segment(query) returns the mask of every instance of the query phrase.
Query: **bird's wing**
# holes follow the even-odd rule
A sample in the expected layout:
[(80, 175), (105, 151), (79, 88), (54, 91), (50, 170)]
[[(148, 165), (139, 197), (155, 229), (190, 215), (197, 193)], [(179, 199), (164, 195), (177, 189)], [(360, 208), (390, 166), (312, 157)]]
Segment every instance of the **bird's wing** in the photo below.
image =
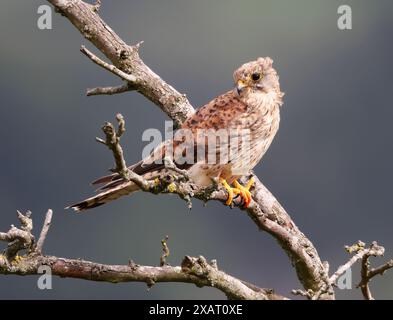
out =
[[(199, 109), (189, 118), (184, 123), (178, 133), (182, 130), (188, 130), (193, 136), (190, 147), (194, 149), (193, 153), (194, 157), (189, 163), (179, 163), (179, 159), (176, 156), (176, 150), (181, 146), (184, 150), (188, 147), (186, 141), (177, 141), (175, 132), (175, 141), (169, 140), (164, 142), (155, 149), (148, 157), (128, 168), (141, 176), (150, 172), (158, 171), (164, 168), (163, 157), (174, 154), (173, 161), (179, 168), (186, 169), (199, 160), (195, 158), (201, 154), (198, 154), (198, 147), (202, 145), (207, 144), (207, 140), (205, 136), (200, 137), (196, 134), (198, 129), (210, 130), (216, 130), (233, 128), (236, 124), (237, 119), (246, 112), (247, 107), (243, 102), (239, 100), (238, 96), (231, 90), (217, 97)], [(113, 174), (96, 179), (92, 184), (105, 184), (98, 190), (112, 188), (124, 182), (119, 174)], [(205, 158), (209, 152), (216, 152), (216, 149), (210, 151), (208, 147), (204, 147)], [(166, 152), (171, 143), (173, 146), (173, 152)], [(216, 144), (216, 148), (220, 146)]]
[(214, 130), (230, 128), (243, 113), (247, 111), (247, 106), (240, 100), (233, 90), (231, 90), (217, 97), (202, 107), (198, 109), (196, 113), (186, 120), (183, 124), (181, 128), (194, 130), (197, 129), (214, 129)]

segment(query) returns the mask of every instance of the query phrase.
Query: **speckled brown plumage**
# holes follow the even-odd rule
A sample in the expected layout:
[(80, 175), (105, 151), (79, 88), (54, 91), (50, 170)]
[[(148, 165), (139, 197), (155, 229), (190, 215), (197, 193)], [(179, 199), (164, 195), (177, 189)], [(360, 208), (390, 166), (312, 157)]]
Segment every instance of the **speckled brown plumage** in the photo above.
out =
[[(212, 178), (221, 177), (230, 183), (250, 171), (261, 159), (269, 147), (279, 127), (280, 117), (280, 110), (283, 94), (280, 89), (278, 76), (272, 65), (273, 61), (268, 57), (258, 59), (243, 65), (234, 72), (235, 88), (217, 97), (201, 108), (192, 116), (185, 121), (180, 129), (175, 135), (174, 141), (166, 141), (160, 146), (148, 157), (130, 168), (147, 179), (152, 179), (162, 175), (165, 168), (161, 160), (164, 155), (168, 157), (167, 150), (174, 149), (169, 154), (178, 166), (187, 169), (192, 180), (198, 185), (208, 185), (212, 183)], [(100, 193), (93, 197), (71, 206), (78, 211), (98, 206), (138, 190), (134, 183), (123, 181), (117, 174), (98, 179), (95, 183), (104, 183)], [(198, 132), (203, 129), (208, 130), (228, 132), (229, 139), (222, 139), (215, 145), (211, 146), (206, 135), (199, 136)], [(190, 161), (180, 164), (180, 158), (184, 157), (191, 149), (195, 151), (200, 147), (204, 147), (202, 155), (195, 153)], [(187, 138), (176, 139), (176, 135), (183, 132), (191, 132), (191, 141), (187, 142)], [(222, 153), (227, 149), (235, 147), (237, 151), (225, 158)], [(208, 154), (214, 154), (217, 160), (214, 164), (207, 161)], [(236, 145), (232, 144), (233, 137), (237, 137)], [(182, 152), (177, 152), (181, 148)]]

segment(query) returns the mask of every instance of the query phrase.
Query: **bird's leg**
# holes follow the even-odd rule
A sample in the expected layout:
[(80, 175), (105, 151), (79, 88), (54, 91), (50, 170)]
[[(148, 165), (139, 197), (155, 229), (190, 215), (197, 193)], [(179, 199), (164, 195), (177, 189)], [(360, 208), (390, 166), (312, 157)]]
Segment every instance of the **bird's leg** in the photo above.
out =
[(251, 177), (247, 184), (244, 186), (240, 184), (236, 179), (233, 184), (234, 184), (235, 188), (234, 193), (238, 193), (241, 196), (244, 203), (243, 207), (246, 208), (248, 207), (252, 199), (252, 196), (249, 190), (253, 185), (255, 181), (253, 177)]
[(228, 192), (228, 197), (225, 204), (229, 206), (232, 203), (234, 195), (240, 195), (243, 201), (243, 207), (246, 208), (248, 207), (252, 199), (251, 192), (250, 194), (250, 189), (254, 183), (254, 178), (251, 178), (246, 185), (247, 186), (242, 186), (236, 179), (234, 182), (234, 188), (230, 186), (224, 178), (220, 178), (219, 180), (220, 182)]

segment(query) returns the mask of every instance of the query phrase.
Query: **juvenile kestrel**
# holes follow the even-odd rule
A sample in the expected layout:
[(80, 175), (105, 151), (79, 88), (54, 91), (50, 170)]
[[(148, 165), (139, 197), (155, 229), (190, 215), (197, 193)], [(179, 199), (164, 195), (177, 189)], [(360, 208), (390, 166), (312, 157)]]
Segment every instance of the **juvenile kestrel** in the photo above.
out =
[[(273, 60), (268, 57), (255, 60), (242, 65), (234, 73), (235, 88), (217, 97), (203, 107), (199, 108), (195, 114), (185, 121), (178, 133), (183, 131), (188, 133), (188, 139), (183, 134), (181, 139), (173, 139), (165, 142), (156, 149), (151, 155), (140, 162), (128, 168), (148, 180), (159, 178), (168, 173), (162, 160), (164, 156), (168, 156), (168, 149), (172, 160), (179, 168), (186, 169), (192, 181), (197, 185), (206, 186), (213, 184), (213, 178), (218, 178), (228, 192), (228, 199), (226, 204), (230, 205), (235, 195), (240, 195), (243, 200), (244, 208), (248, 206), (251, 200), (250, 188), (253, 183), (251, 179), (245, 187), (236, 182), (240, 177), (248, 173), (261, 159), (269, 147), (279, 127), (280, 115), (283, 94), (280, 89), (278, 74), (272, 66)], [(117, 174), (113, 174), (96, 180), (93, 184), (103, 184), (97, 195), (70, 206), (76, 211), (80, 211), (96, 207), (138, 190), (137, 186), (133, 182), (127, 181)], [(218, 144), (215, 137), (215, 144), (210, 144), (212, 132), (220, 132)], [(215, 162), (209, 161), (210, 155), (214, 155)], [(186, 152), (192, 154), (191, 158), (186, 156)], [(230, 187), (233, 183), (234, 188)]]

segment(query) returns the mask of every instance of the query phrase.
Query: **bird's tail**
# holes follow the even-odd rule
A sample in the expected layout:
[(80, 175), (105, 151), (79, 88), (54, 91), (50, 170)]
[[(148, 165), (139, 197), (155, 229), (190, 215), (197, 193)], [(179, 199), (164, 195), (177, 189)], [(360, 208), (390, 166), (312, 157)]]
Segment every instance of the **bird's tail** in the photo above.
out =
[[(139, 188), (135, 183), (125, 180), (118, 172), (110, 175), (104, 176), (91, 183), (94, 185), (101, 185), (101, 187), (97, 190), (98, 194), (85, 200), (67, 207), (66, 209), (71, 208), (78, 212), (103, 205), (124, 196), (139, 190)], [(166, 174), (165, 166), (159, 162), (157, 163), (150, 161), (147, 165), (143, 160), (127, 168), (137, 174), (143, 176), (144, 179), (151, 180), (162, 175)]]
[(104, 190), (103, 191), (94, 196), (69, 206), (66, 209), (72, 208), (77, 212), (100, 206), (136, 191), (139, 189), (137, 185), (130, 181), (126, 181), (112, 188), (104, 188), (100, 190)]

